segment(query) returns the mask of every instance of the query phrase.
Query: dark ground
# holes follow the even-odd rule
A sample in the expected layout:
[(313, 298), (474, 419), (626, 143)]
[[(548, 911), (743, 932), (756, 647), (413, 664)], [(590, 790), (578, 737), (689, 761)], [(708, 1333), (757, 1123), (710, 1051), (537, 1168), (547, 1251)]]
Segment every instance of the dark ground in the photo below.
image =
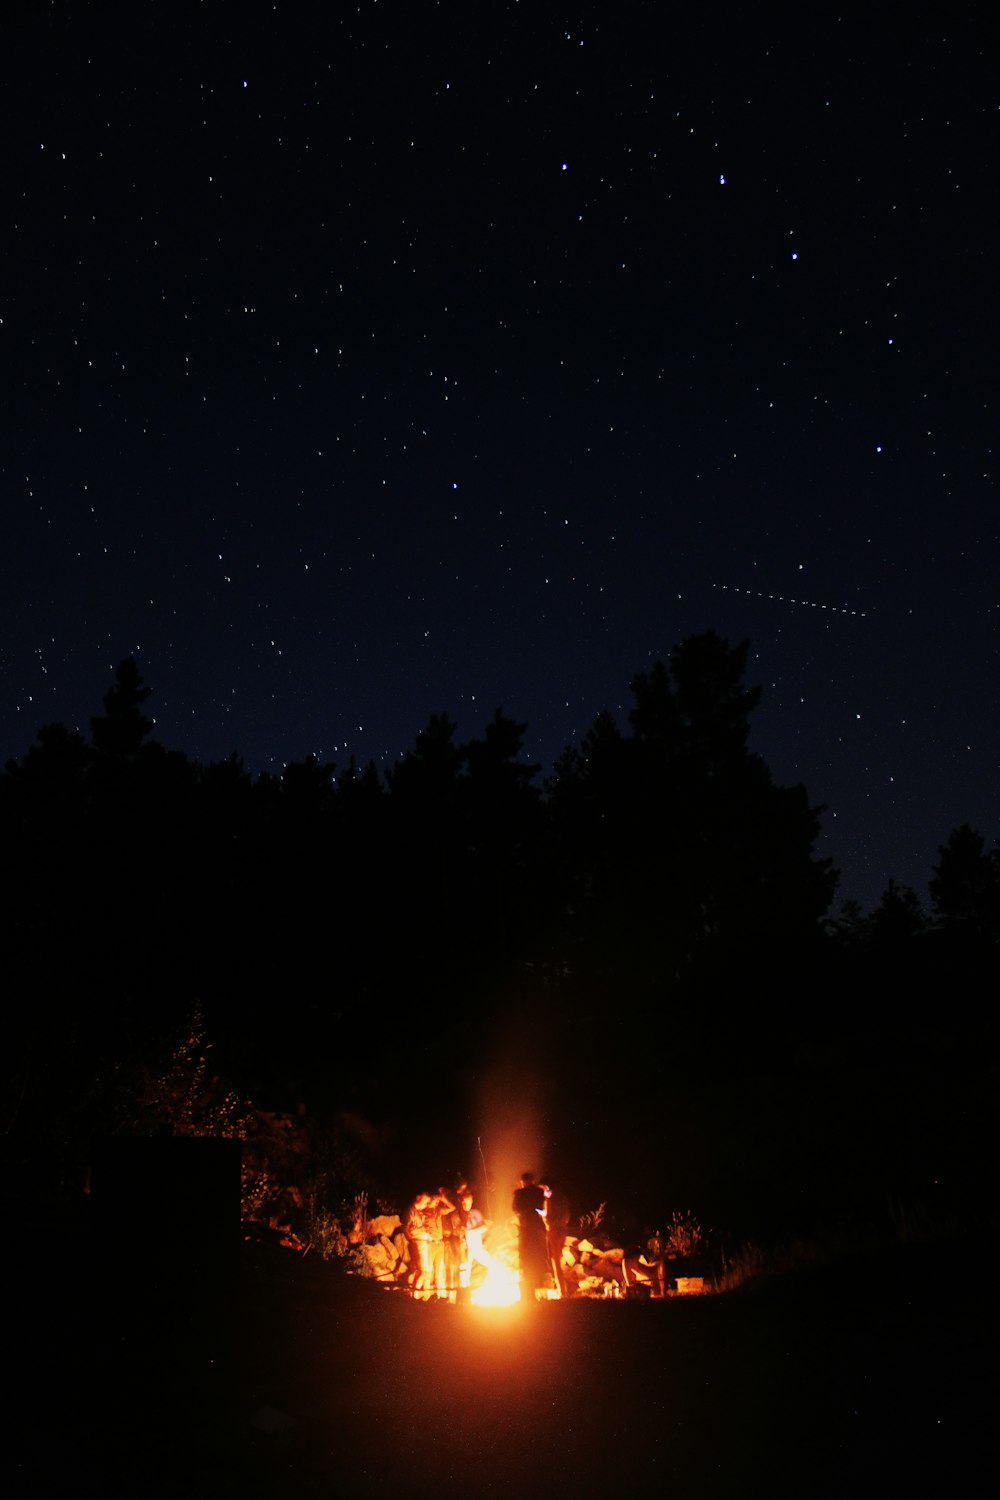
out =
[(224, 1295), (213, 1266), (178, 1285), (168, 1269), (127, 1246), (92, 1248), (68, 1235), (19, 1240), (10, 1290), (12, 1323), (25, 1331), (7, 1346), (15, 1379), (5, 1491), (17, 1495), (229, 1496), (456, 1495), (582, 1496), (656, 1488), (675, 1497), (851, 1496), (876, 1490), (912, 1495), (988, 1493), (996, 1486), (993, 1373), (997, 1334), (993, 1270), (984, 1245), (957, 1242), (907, 1247), (746, 1286), (735, 1294), (664, 1301), (545, 1303), (521, 1312), (420, 1304), (291, 1251), (245, 1244)]

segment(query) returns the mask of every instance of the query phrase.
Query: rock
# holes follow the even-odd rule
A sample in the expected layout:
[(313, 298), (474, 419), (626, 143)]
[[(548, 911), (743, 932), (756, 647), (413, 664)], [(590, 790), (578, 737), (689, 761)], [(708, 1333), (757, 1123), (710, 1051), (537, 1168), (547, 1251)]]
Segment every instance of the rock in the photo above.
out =
[(368, 1220), (368, 1238), (376, 1238), (380, 1236), (384, 1236), (391, 1239), (393, 1235), (401, 1226), (400, 1216), (395, 1214), (391, 1215), (385, 1214)]

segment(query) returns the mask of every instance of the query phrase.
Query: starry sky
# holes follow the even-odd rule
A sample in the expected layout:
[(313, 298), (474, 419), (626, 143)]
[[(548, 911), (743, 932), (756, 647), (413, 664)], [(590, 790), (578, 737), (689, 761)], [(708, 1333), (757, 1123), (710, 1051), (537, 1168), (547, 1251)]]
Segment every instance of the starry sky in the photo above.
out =
[(803, 782), (824, 813), (822, 847), (843, 872), (839, 895), (874, 905), (890, 875), (925, 894), (937, 848), (961, 821), (1000, 834), (998, 674), (1000, 523), (995, 475), (998, 81), (995, 37), (970, 6), (881, 30), (866, 8), (772, 7), (682, 12), (657, 4), (406, 4), (89, 6), (12, 4), (3, 18), (4, 102), (0, 627), (0, 755), (21, 757), (44, 722), (87, 728), (119, 660), (133, 653), (150, 685), (159, 741), (206, 762), (238, 751), (255, 773), (307, 755), (392, 765), (436, 710), (478, 735), (497, 707), (529, 725), (525, 752), (547, 770), (605, 707), (625, 726), (631, 677), (684, 638), (710, 628), (752, 644), (748, 681), (764, 688), (752, 739), (779, 782)]

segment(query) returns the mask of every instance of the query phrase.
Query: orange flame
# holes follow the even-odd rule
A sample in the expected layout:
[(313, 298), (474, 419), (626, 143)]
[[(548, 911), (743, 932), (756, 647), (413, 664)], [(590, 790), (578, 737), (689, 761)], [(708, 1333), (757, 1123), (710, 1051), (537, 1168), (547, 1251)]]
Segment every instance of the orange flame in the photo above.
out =
[(520, 1281), (519, 1272), (496, 1258), (492, 1258), (483, 1282), (470, 1293), (470, 1301), (476, 1306), (508, 1306), (520, 1301)]

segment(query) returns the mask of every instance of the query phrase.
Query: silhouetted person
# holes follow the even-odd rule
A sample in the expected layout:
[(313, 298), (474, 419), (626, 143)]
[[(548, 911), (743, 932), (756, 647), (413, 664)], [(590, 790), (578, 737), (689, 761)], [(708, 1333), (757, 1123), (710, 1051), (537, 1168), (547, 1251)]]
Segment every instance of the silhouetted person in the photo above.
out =
[(553, 1189), (549, 1183), (546, 1210), (546, 1220), (548, 1228), (548, 1252), (557, 1286), (561, 1296), (571, 1295), (572, 1288), (562, 1262), (563, 1251), (570, 1224), (570, 1210), (568, 1201), (563, 1193), (557, 1187)]
[(545, 1285), (549, 1271), (549, 1256), (545, 1215), (546, 1199), (544, 1189), (535, 1181), (533, 1172), (523, 1172), (518, 1187), (513, 1196), (512, 1207), (518, 1221), (518, 1244), (520, 1275), (520, 1293), (522, 1300), (535, 1300), (535, 1292)]

